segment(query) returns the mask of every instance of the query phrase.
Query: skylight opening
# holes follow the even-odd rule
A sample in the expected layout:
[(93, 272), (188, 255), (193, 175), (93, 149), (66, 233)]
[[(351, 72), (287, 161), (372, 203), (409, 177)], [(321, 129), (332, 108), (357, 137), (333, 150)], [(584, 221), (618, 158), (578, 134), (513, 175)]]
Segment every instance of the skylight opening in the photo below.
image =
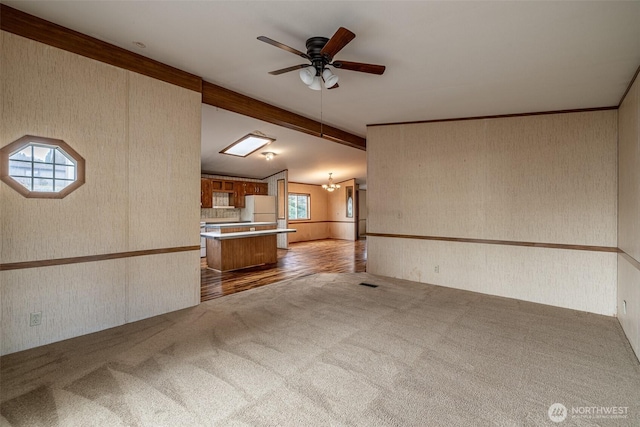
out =
[(254, 152), (255, 152), (276, 140), (257, 133), (251, 133), (246, 135), (237, 141), (220, 151), (220, 153), (241, 157), (246, 157)]

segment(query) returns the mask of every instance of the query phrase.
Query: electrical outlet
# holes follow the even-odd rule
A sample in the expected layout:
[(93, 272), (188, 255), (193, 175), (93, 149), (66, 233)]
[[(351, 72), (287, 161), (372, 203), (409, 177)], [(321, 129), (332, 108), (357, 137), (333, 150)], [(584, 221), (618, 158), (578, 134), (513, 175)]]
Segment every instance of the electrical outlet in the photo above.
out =
[(439, 265), (436, 265), (434, 268), (435, 273), (439, 273)]
[(30, 326), (32, 327), (41, 325), (42, 319), (42, 312), (38, 312), (34, 313), (31, 313), (30, 316)]

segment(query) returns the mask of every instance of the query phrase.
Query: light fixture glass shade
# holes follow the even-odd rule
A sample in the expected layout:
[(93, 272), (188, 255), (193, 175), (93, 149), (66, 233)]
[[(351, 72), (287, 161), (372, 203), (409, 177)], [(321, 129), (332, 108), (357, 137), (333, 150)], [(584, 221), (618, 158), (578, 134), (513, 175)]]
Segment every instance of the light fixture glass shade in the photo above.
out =
[(338, 76), (334, 75), (328, 68), (325, 68), (322, 74), (324, 81), (325, 86), (326, 88), (330, 88), (337, 84), (339, 79)]
[(302, 81), (307, 85), (311, 85), (314, 81), (314, 79), (316, 75), (316, 71), (315, 67), (311, 66), (309, 66), (299, 70), (299, 75)]
[(333, 192), (335, 190), (340, 188), (340, 185), (338, 184), (334, 184), (333, 182), (332, 173), (329, 173), (329, 179), (328, 184), (321, 185), (323, 186), (321, 187), (329, 192)]
[(315, 90), (321, 90), (321, 80), (319, 76), (315, 76), (317, 77), (314, 77), (313, 81), (309, 86), (310, 89)]
[(262, 153), (265, 157), (267, 161), (269, 161), (273, 159), (275, 155), (275, 153), (271, 152), (265, 152), (263, 153)]

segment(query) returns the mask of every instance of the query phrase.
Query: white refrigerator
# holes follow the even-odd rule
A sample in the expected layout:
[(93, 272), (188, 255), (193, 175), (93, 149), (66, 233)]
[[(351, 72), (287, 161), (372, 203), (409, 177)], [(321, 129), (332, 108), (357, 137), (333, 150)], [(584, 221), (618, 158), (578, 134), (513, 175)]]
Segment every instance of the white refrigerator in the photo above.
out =
[(261, 222), (276, 222), (276, 196), (256, 195), (249, 195), (245, 197), (245, 208), (241, 210), (240, 218), (242, 221)]

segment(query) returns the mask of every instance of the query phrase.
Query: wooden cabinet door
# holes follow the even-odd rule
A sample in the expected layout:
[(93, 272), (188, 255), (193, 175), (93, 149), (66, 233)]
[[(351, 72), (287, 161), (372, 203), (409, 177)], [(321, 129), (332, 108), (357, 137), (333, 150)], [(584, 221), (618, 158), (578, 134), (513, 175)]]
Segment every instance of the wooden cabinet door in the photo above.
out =
[(268, 183), (248, 182), (241, 183), (245, 190), (245, 195), (268, 195)]
[(245, 195), (252, 195), (256, 194), (255, 191), (255, 187), (253, 182), (243, 182), (242, 185), (244, 189)]
[(233, 195), (234, 195), (234, 206), (237, 208), (244, 208), (245, 206), (245, 187), (242, 182), (236, 182), (234, 187), (235, 187)]
[(226, 181), (218, 179), (210, 179), (212, 187), (213, 192), (220, 192), (233, 193), (234, 191), (234, 181)]
[(223, 182), (222, 180), (214, 179), (210, 179), (212, 191), (219, 191), (223, 190)]
[(209, 179), (201, 178), (201, 208), (213, 208), (213, 194), (212, 181)]

